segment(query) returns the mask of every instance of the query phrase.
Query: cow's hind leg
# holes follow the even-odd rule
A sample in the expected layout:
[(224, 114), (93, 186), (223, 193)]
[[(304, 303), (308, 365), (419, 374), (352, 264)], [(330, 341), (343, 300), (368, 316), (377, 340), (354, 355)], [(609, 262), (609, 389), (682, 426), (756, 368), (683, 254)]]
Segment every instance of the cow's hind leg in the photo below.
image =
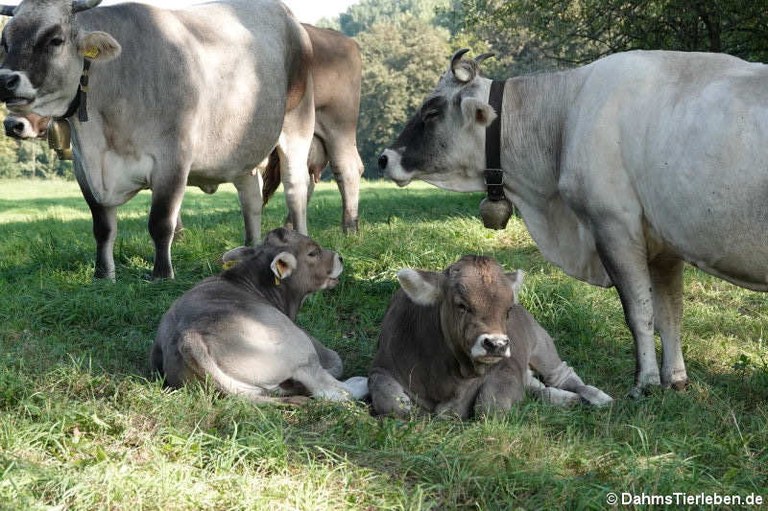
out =
[(652, 289), (655, 324), (656, 329), (660, 335), (662, 343), (662, 364), (661, 379), (662, 385), (679, 390), (683, 389), (687, 383), (687, 375), (682, 352), (680, 335), (683, 303), (682, 297), (683, 287), (683, 271), (684, 263), (678, 258), (659, 257), (651, 262), (649, 266), (652, 280)]
[(349, 140), (329, 140), (328, 149), (330, 164), (342, 198), (343, 211), (342, 216), (342, 228), (345, 233), (358, 232), (358, 211), (360, 182), (364, 168), (356, 147), (353, 130)]
[(413, 405), (411, 400), (400, 383), (387, 372), (381, 369), (375, 369), (371, 371), (369, 379), (369, 388), (371, 396), (373, 409), (377, 415), (387, 415), (407, 419), (410, 415)]
[(188, 169), (170, 172), (170, 166), (168, 175), (162, 176), (157, 176), (152, 185), (152, 197), (148, 225), (149, 232), (155, 245), (155, 258), (152, 279), (174, 278), (174, 274), (171, 256), (171, 246), (187, 181)]
[(252, 172), (241, 176), (235, 179), (233, 183), (238, 192), (238, 196), (244, 221), (244, 227), (245, 231), (244, 242), (244, 246), (254, 246), (260, 242), (261, 238), (261, 218), (263, 202), (262, 192), (263, 188), (263, 182), (261, 174), (257, 169)]

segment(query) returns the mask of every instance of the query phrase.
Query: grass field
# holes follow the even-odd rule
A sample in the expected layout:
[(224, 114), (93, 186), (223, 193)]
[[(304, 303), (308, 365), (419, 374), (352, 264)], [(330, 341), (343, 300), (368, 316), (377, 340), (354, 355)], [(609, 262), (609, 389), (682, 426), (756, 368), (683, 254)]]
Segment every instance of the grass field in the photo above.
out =
[[(0, 191), (0, 510), (285, 510), (558, 509), (653, 508), (645, 505), (621, 505), (631, 497), (669, 496), (672, 507), (707, 508), (700, 496), (768, 499), (768, 295), (745, 291), (691, 269), (687, 270), (683, 342), (691, 383), (684, 392), (658, 390), (638, 401), (625, 398), (634, 374), (633, 346), (615, 291), (594, 288), (570, 278), (544, 261), (518, 218), (503, 233), (484, 230), (476, 214), (481, 195), (447, 193), (422, 185), (400, 190), (387, 183), (365, 183), (361, 194), (361, 233), (346, 238), (340, 231), (340, 199), (334, 185), (321, 184), (309, 208), (310, 229), (317, 241), (342, 253), (347, 267), (337, 288), (308, 299), (298, 323), (342, 355), (348, 375), (366, 374), (388, 298), (396, 288), (395, 272), (405, 266), (439, 270), (468, 252), (495, 256), (507, 269), (524, 268), (528, 276), (521, 300), (556, 339), (561, 354), (585, 380), (618, 398), (613, 406), (603, 409), (580, 407), (564, 410), (528, 399), (506, 417), (468, 421), (418, 419), (408, 422), (371, 417), (366, 405), (313, 402), (303, 408), (255, 407), (240, 399), (220, 396), (205, 384), (168, 392), (149, 373), (147, 356), (159, 319), (173, 300), (204, 277), (219, 271), (218, 256), (241, 242), (242, 223), (234, 190), (225, 187), (213, 197), (189, 189), (182, 212), (186, 229), (174, 245), (175, 281), (148, 282), (153, 250), (146, 228), (149, 195), (143, 193), (120, 210), (116, 282), (94, 282), (90, 214), (74, 183), (3, 180)], [(264, 229), (278, 227), (285, 213), (280, 194), (267, 208)], [(610, 506), (610, 493), (616, 494), (620, 505)], [(713, 508), (743, 508), (721, 502)]]

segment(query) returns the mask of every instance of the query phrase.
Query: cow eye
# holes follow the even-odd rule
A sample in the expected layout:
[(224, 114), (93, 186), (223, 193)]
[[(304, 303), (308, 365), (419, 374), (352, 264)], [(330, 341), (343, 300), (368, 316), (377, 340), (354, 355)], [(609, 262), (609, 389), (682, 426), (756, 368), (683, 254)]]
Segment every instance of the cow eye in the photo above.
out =
[(318, 257), (320, 254), (320, 249), (318, 248), (316, 248), (309, 252), (308, 256), (314, 258)]
[(462, 302), (457, 303), (457, 305), (458, 308), (461, 313), (467, 313), (471, 312), (471, 308), (466, 304)]
[(422, 114), (422, 119), (424, 122), (428, 122), (435, 119), (440, 115), (440, 111), (436, 109), (431, 109), (424, 111)]
[(56, 37), (52, 38), (49, 42), (49, 46), (54, 47), (58, 47), (63, 45), (65, 41), (62, 37)]

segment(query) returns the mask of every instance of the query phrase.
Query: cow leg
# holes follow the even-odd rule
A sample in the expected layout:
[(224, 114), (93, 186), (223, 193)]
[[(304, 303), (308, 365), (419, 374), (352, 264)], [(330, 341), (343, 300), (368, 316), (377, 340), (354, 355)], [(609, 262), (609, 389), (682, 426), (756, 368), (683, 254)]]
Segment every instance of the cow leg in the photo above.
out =
[(75, 160), (75, 175), (79, 186), (92, 215), (92, 230), (96, 245), (96, 257), (94, 277), (98, 279), (106, 278), (115, 281), (115, 266), (113, 253), (115, 240), (117, 235), (117, 207), (106, 207), (98, 203), (91, 192), (78, 161)]
[[(546, 394), (556, 394), (554, 389), (559, 389), (570, 393), (574, 393), (587, 402), (596, 406), (601, 406), (612, 403), (613, 399), (596, 387), (585, 384), (572, 368), (560, 358), (553, 340), (546, 330), (525, 310), (526, 317), (530, 318), (530, 327), (533, 333), (533, 344), (529, 360), (529, 366), (542, 377), (547, 388)], [(540, 381), (529, 373), (526, 384), (527, 388), (547, 401), (553, 402), (548, 395), (541, 396)], [(553, 395), (553, 399), (560, 400), (568, 395), (557, 396)]]
[(285, 116), (283, 127), (278, 143), (277, 149), (280, 162), (280, 172), (287, 208), (295, 230), (304, 235), (308, 234), (306, 213), (307, 207), (310, 176), (307, 163), (312, 142), (315, 120), (313, 88), (311, 73), (307, 80), (305, 93), (299, 104)]
[(245, 227), (244, 246), (255, 246), (261, 241), (261, 217), (263, 202), (262, 192), (263, 184), (261, 173), (256, 170), (251, 173), (239, 177), (232, 182), (237, 190)]
[(487, 375), (477, 395), (474, 405), (474, 413), (476, 417), (482, 415), (490, 415), (509, 411), (514, 404), (523, 401), (526, 385), (525, 376), (528, 367), (520, 367), (515, 360), (511, 366), (495, 369), (492, 374)]
[(392, 416), (404, 419), (409, 419), (413, 405), (411, 400), (400, 383), (387, 372), (379, 368), (372, 370), (369, 376), (369, 388), (371, 396), (373, 408), (376, 414)]
[(176, 225), (176, 220), (179, 214), (185, 188), (188, 172), (181, 172), (157, 183), (153, 183), (153, 190), (148, 225), (148, 229), (155, 246), (155, 258), (152, 279), (174, 278), (171, 255), (171, 246)]
[(626, 322), (635, 340), (636, 358), (635, 386), (630, 390), (630, 397), (639, 398), (648, 387), (660, 385), (660, 378), (655, 349), (654, 334), (654, 313), (647, 253), (638, 218), (637, 225), (632, 222), (629, 226), (620, 221), (606, 221), (593, 231), (601, 260), (617, 290), (623, 307)]
[(677, 390), (681, 390), (687, 385), (687, 375), (681, 347), (681, 326), (683, 302), (682, 296), (683, 288), (683, 272), (684, 264), (679, 258), (656, 258), (649, 266), (652, 282), (653, 305), (656, 329), (660, 335), (662, 343), (662, 360), (661, 383), (666, 387), (671, 387)]
[(355, 139), (347, 141), (332, 140), (327, 144), (331, 168), (342, 198), (342, 229), (344, 233), (353, 233), (358, 231), (358, 210), (360, 183), (364, 167), (356, 148)]

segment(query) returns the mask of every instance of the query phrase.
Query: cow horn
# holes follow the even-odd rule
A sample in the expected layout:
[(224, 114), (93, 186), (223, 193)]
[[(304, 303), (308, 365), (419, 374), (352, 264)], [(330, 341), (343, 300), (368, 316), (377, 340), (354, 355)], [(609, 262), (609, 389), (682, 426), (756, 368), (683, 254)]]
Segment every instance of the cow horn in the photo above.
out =
[(451, 60), (451, 70), (455, 79), (462, 83), (468, 83), (475, 77), (476, 73), (475, 68), (477, 67), (470, 61), (462, 61), (462, 57), (470, 50), (465, 48), (458, 51), (454, 54)]
[(75, 13), (81, 12), (95, 7), (100, 4), (102, 0), (73, 0), (72, 7), (72, 12)]
[(12, 17), (17, 6), (7, 5), (1, 5), (0, 8), (0, 15)]
[(484, 53), (478, 56), (473, 59), (475, 63), (479, 65), (480, 64), (485, 60), (489, 58), (494, 58), (496, 55), (492, 52), (487, 52), (489, 53)]

